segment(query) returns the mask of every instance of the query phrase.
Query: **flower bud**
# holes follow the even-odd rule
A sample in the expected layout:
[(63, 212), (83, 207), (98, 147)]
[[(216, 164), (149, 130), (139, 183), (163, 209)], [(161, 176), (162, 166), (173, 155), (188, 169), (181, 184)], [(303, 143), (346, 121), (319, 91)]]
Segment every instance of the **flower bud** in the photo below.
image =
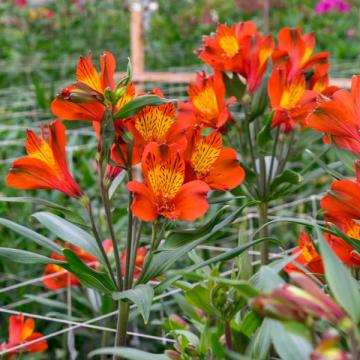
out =
[(181, 354), (179, 352), (172, 350), (166, 350), (164, 354), (170, 359), (173, 360), (181, 360)]

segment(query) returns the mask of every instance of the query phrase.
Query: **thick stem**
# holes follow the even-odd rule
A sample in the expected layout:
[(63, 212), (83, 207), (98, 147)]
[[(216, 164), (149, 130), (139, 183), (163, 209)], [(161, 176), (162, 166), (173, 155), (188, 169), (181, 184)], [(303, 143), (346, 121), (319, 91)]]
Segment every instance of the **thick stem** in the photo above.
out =
[(225, 340), (227, 348), (230, 350), (232, 350), (233, 349), (232, 338), (230, 323), (227, 320), (224, 325)]
[[(129, 302), (127, 301), (121, 300), (120, 299), (119, 304), (117, 323), (117, 329), (115, 343), (115, 347), (119, 347), (124, 346), (126, 345), (126, 341), (127, 329), (129, 314)], [(120, 360), (121, 358), (122, 357), (114, 356), (114, 360)]]
[[(260, 232), (260, 236), (263, 237), (268, 237), (269, 235), (267, 226), (263, 226), (268, 222), (268, 205), (266, 202), (262, 202), (259, 206), (259, 227), (262, 227)], [(260, 244), (260, 250), (261, 264), (264, 265), (268, 264), (269, 260), (269, 254), (268, 243), (264, 242)]]

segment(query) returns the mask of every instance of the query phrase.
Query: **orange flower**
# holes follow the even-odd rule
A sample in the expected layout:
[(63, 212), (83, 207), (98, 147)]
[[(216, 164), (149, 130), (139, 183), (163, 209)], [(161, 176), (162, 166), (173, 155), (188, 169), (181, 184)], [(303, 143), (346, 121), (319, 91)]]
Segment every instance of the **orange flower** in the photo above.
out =
[[(135, 264), (134, 273), (134, 280), (136, 281), (138, 278), (142, 270), (145, 258), (147, 254), (147, 249), (144, 247), (139, 247), (136, 252)], [(124, 248), (122, 252), (121, 258), (122, 270), (122, 275), (125, 276), (126, 260), (126, 249)]]
[(33, 344), (27, 345), (20, 349), (16, 350), (10, 352), (10, 357), (15, 356), (18, 352), (23, 351), (34, 353), (39, 352), (45, 351), (48, 347), (47, 341), (44, 339), (42, 339), (43, 335), (38, 332), (34, 332), (35, 324), (33, 319), (29, 318), (25, 319), (23, 314), (16, 315), (10, 316), (9, 321), (9, 341), (6, 343), (0, 345), (0, 352), (28, 342), (38, 339), (41, 339), (38, 341)]
[(289, 79), (285, 68), (279, 68), (273, 70), (268, 82), (268, 93), (272, 109), (275, 113), (272, 123), (273, 127), (281, 125), (284, 131), (287, 132), (291, 130), (297, 122), (301, 123), (303, 126), (306, 125), (307, 118), (316, 104), (316, 93), (312, 91), (306, 90), (306, 83), (304, 75), (299, 75), (290, 80)]
[[(334, 252), (339, 258), (343, 263), (349, 266), (360, 267), (360, 255), (346, 242), (342, 239), (333, 235), (325, 233), (324, 235), (328, 243)], [(336, 225), (340, 227), (343, 232), (348, 236), (352, 238), (356, 239), (360, 241), (360, 225), (356, 222), (350, 219), (344, 219), (346, 218), (336, 221)]]
[[(111, 52), (106, 51), (100, 57), (100, 73), (98, 73), (93, 64), (91, 53), (88, 54), (88, 58), (80, 57), (77, 67), (76, 77), (78, 82), (62, 89), (60, 93), (51, 104), (51, 109), (54, 114), (64, 120), (89, 120), (95, 122), (101, 122), (105, 109), (104, 103), (105, 101), (105, 90), (108, 89), (114, 92), (115, 88), (114, 75), (116, 67), (116, 63), (114, 57)], [(134, 97), (135, 92), (134, 85), (130, 84), (127, 89), (125, 95), (119, 99), (115, 105), (114, 111), (116, 111), (127, 102)]]
[(197, 51), (199, 58), (216, 70), (223, 71), (229, 71), (239, 73), (247, 82), (247, 90), (253, 93), (257, 89), (261, 82), (274, 46), (274, 40), (269, 36), (261, 37), (257, 31), (254, 22), (240, 22), (229, 27), (221, 23), (217, 28), (215, 35), (202, 37), (204, 42), (201, 48)]
[(13, 164), (6, 179), (7, 185), (20, 189), (30, 190), (31, 189), (50, 189), (57, 190), (75, 198), (80, 198), (82, 194), (79, 186), (71, 175), (68, 169), (66, 159), (66, 149), (65, 151), (66, 142), (65, 127), (58, 119), (48, 125), (48, 129), (49, 141), (46, 141), (44, 127), (41, 127), (41, 139), (31, 130), (27, 130), (26, 145), (26, 149), (28, 156), (16, 160)]
[[(189, 124), (185, 121), (175, 121), (175, 107), (173, 103), (166, 103), (158, 106), (146, 106), (139, 111), (135, 116), (127, 121), (126, 124), (128, 128), (134, 136), (133, 156), (132, 160), (134, 165), (135, 164), (141, 161), (142, 154), (147, 144), (154, 142), (161, 144), (168, 143), (166, 144), (178, 143), (182, 148), (186, 146), (185, 132)], [(161, 91), (154, 88), (153, 93), (163, 98), (164, 96)]]
[(222, 148), (222, 136), (218, 131), (214, 131), (203, 139), (200, 134), (191, 146), (192, 148), (189, 161), (190, 169), (189, 168), (190, 178), (196, 178), (205, 182), (209, 185), (211, 189), (225, 191), (230, 190), (240, 185), (244, 178), (245, 174), (237, 159), (237, 154), (235, 150), (231, 148)]
[(351, 92), (344, 90), (339, 90), (334, 93), (331, 100), (319, 104), (314, 112), (309, 118), (308, 124), (312, 128), (318, 131), (324, 132), (326, 135), (324, 139), (325, 142), (330, 143), (332, 139), (337, 146), (353, 152), (359, 155), (360, 153), (360, 76), (352, 76)]
[(145, 183), (134, 181), (129, 182), (127, 186), (129, 191), (133, 193), (134, 198), (131, 209), (135, 216), (144, 221), (155, 221), (159, 215), (166, 217), (172, 220), (188, 220), (192, 221), (203, 215), (208, 210), (207, 194), (210, 189), (206, 183), (202, 181), (196, 180), (184, 183), (185, 177), (185, 163), (181, 156), (180, 152), (176, 146), (169, 146), (165, 144), (149, 143), (145, 149), (142, 159), (142, 169), (145, 179)]
[(207, 77), (205, 72), (199, 72), (194, 83), (189, 86), (188, 91), (190, 102), (179, 104), (178, 122), (190, 122), (196, 125), (214, 128), (219, 128), (225, 125), (225, 123), (231, 119), (231, 115), (228, 108), (230, 104), (234, 102), (235, 98), (231, 98), (225, 103), (224, 99), (226, 95), (225, 87), (223, 82), (221, 73), (217, 72), (213, 75)]
[(328, 61), (329, 54), (326, 52), (322, 52), (312, 56), (315, 45), (315, 38), (313, 34), (309, 33), (302, 35), (300, 26), (294, 29), (288, 28), (281, 29), (278, 35), (278, 45), (272, 55), (274, 67), (281, 67), (285, 66), (290, 80), (295, 77), (308, 71), (313, 70), (317, 77), (325, 77), (329, 66)]
[(320, 203), (321, 208), (325, 210), (325, 216), (330, 218), (339, 219), (347, 218), (350, 219), (360, 220), (360, 171), (358, 168), (358, 161), (355, 166), (357, 177), (356, 181), (348, 180), (338, 180), (333, 182), (330, 187), (330, 191), (323, 197)]
[[(324, 270), (323, 263), (321, 257), (316, 250), (309, 235), (304, 231), (300, 235), (298, 246), (293, 250), (292, 255), (299, 254), (294, 260), (308, 270), (308, 272), (321, 279), (320, 275), (324, 275)], [(298, 267), (293, 263), (289, 263), (284, 267), (284, 271), (288, 273), (297, 272), (303, 273), (303, 270)]]

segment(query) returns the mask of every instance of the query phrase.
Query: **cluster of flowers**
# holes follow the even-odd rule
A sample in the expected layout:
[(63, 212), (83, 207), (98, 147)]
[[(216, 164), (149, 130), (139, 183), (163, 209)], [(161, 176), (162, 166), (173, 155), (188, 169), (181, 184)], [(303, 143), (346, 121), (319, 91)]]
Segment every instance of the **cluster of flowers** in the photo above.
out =
[(326, 13), (333, 11), (341, 12), (342, 13), (346, 13), (351, 11), (351, 6), (347, 1), (343, 0), (321, 0), (316, 4), (315, 9), (315, 13), (318, 15)]
[[(134, 196), (132, 211), (140, 219), (146, 221), (155, 221), (160, 214), (170, 219), (195, 220), (208, 210), (207, 194), (210, 189), (221, 190), (229, 190), (239, 185), (244, 177), (244, 172), (238, 163), (235, 149), (223, 148), (220, 128), (231, 116), (224, 101), (225, 89), (219, 75), (207, 78), (201, 73), (197, 82), (189, 90), (192, 102), (198, 110), (194, 118), (187, 115), (176, 116), (175, 105), (170, 102), (155, 106), (146, 106), (130, 119), (114, 119), (114, 142), (110, 149), (112, 162), (107, 169), (107, 175), (111, 180), (125, 166), (131, 149), (130, 162), (131, 167), (141, 163), (144, 181), (130, 181), (127, 186)], [(51, 108), (54, 114), (65, 120), (91, 120), (102, 148), (101, 124), (105, 117), (108, 108), (115, 115), (126, 103), (135, 98), (135, 88), (131, 82), (125, 89), (114, 84), (115, 61), (111, 52), (106, 52), (100, 58), (101, 71), (98, 75), (90, 56), (86, 58), (82, 57), (77, 65), (77, 83), (63, 89), (58, 97), (53, 101)], [(54, 189), (79, 199), (83, 193), (67, 168), (65, 152), (66, 137), (64, 124), (58, 119), (48, 125), (49, 140), (47, 142), (43, 126), (40, 139), (33, 131), (28, 131), (26, 141), (27, 157), (15, 161), (7, 178), (7, 184), (22, 189)], [(129, 131), (132, 135), (131, 145), (124, 140)], [(204, 137), (203, 131), (208, 128), (214, 129)], [(155, 89), (153, 93), (163, 97), (160, 91)]]

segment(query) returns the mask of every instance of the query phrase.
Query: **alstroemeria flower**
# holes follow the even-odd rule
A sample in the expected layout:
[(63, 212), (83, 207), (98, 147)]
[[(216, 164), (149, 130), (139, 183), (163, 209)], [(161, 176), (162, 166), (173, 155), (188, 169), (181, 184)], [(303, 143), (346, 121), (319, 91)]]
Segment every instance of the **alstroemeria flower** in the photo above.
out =
[(332, 183), (330, 187), (330, 191), (323, 197), (320, 203), (321, 208), (325, 211), (325, 216), (330, 218), (341, 219), (345, 218), (357, 220), (360, 220), (360, 171), (358, 168), (357, 162), (355, 162), (356, 177), (356, 181), (348, 180), (337, 180)]
[(278, 68), (273, 70), (268, 82), (268, 93), (272, 109), (275, 113), (272, 123), (272, 127), (281, 126), (285, 132), (291, 131), (296, 123), (301, 123), (303, 127), (306, 125), (309, 114), (316, 104), (316, 93), (312, 91), (306, 90), (306, 84), (305, 77), (301, 74), (290, 80), (285, 68)]
[(145, 183), (134, 181), (129, 182), (127, 186), (129, 191), (132, 192), (134, 198), (131, 209), (135, 216), (144, 221), (155, 221), (159, 216), (163, 216), (173, 220), (188, 220), (193, 221), (204, 214), (208, 210), (207, 194), (210, 189), (208, 185), (202, 181), (196, 180), (185, 183), (185, 164), (180, 152), (176, 146), (169, 146), (165, 144), (149, 143), (145, 149), (142, 158), (142, 169), (145, 180)]
[[(294, 261), (299, 264), (303, 266), (309, 273), (321, 279), (320, 275), (324, 275), (324, 269), (322, 259), (318, 252), (316, 250), (309, 235), (304, 231), (300, 235), (298, 246), (293, 250), (292, 255), (298, 254)], [(289, 263), (284, 267), (284, 271), (288, 273), (297, 272), (303, 273), (303, 270), (299, 268), (295, 263)]]
[(286, 67), (289, 79), (305, 73), (311, 70), (317, 73), (317, 76), (326, 75), (329, 66), (328, 61), (329, 54), (326, 52), (322, 52), (312, 56), (315, 45), (315, 38), (313, 34), (309, 33), (302, 35), (300, 26), (296, 28), (282, 28), (278, 35), (278, 45), (272, 55), (273, 64), (275, 68), (280, 67)]
[[(53, 114), (64, 120), (89, 120), (95, 122), (101, 122), (105, 110), (104, 101), (105, 90), (109, 89), (114, 92), (115, 87), (114, 76), (116, 67), (116, 63), (114, 57), (111, 52), (106, 51), (100, 57), (100, 73), (98, 73), (93, 64), (90, 52), (87, 58), (81, 56), (77, 66), (76, 78), (77, 82), (62, 89), (60, 93), (51, 104), (51, 109)], [(134, 85), (131, 83), (127, 88), (124, 96), (120, 98), (115, 106), (114, 112), (120, 109), (123, 105), (134, 97), (135, 93)]]
[(218, 131), (214, 131), (203, 139), (200, 134), (194, 139), (194, 143), (190, 145), (192, 147), (189, 162), (189, 168), (187, 176), (191, 178), (191, 179), (196, 178), (205, 182), (209, 185), (211, 189), (225, 191), (230, 190), (240, 185), (245, 177), (245, 173), (237, 159), (237, 154), (235, 150), (231, 148), (222, 148), (222, 136)]
[[(147, 249), (144, 247), (138, 247), (136, 253), (135, 263), (134, 274), (134, 280), (136, 281), (138, 278), (142, 270), (144, 263), (145, 258), (147, 254)], [(126, 262), (126, 249), (124, 248), (122, 252), (121, 259), (122, 271), (122, 275), (125, 276)]]
[(338, 333), (333, 329), (331, 329), (322, 336), (320, 341), (317, 345), (315, 349), (310, 355), (310, 360), (350, 360), (350, 354), (344, 351), (340, 348), (336, 347), (337, 343), (340, 341), (340, 337)]
[(352, 77), (351, 92), (344, 90), (339, 90), (334, 93), (331, 100), (319, 104), (313, 114), (309, 117), (308, 122), (309, 127), (327, 134), (323, 141), (330, 143), (332, 139), (337, 146), (353, 152), (360, 155), (360, 75)]
[[(7, 350), (19, 345), (24, 344), (24, 345), (21, 349), (10, 351), (10, 357), (14, 356), (18, 353), (24, 351), (33, 353), (45, 351), (48, 347), (47, 341), (44, 339), (42, 334), (38, 332), (34, 332), (35, 324), (33, 318), (27, 318), (26, 321), (23, 314), (9, 316), (9, 337), (8, 342), (0, 345), (0, 351)], [(37, 339), (41, 339), (34, 343), (35, 344), (26, 345), (26, 343)]]
[[(323, 234), (328, 243), (334, 252), (344, 264), (354, 267), (360, 267), (360, 254), (353, 249), (352, 246), (339, 237), (326, 233)], [(350, 219), (342, 218), (344, 219), (339, 219), (334, 222), (347, 236), (360, 241), (360, 225), (356, 222)]]
[(230, 104), (234, 102), (235, 98), (230, 98), (226, 103), (225, 100), (226, 92), (221, 73), (216, 71), (214, 75), (206, 76), (205, 72), (198, 72), (197, 76), (194, 84), (189, 85), (188, 89), (189, 99), (191, 101), (184, 103), (179, 103), (179, 113), (177, 118), (179, 122), (183, 122), (187, 121), (199, 126), (204, 127), (219, 128), (223, 126), (232, 118), (228, 108)]
[(58, 120), (48, 124), (48, 134), (49, 140), (46, 139), (44, 127), (41, 127), (41, 139), (32, 130), (28, 130), (25, 145), (28, 156), (16, 160), (13, 164), (6, 179), (7, 185), (20, 189), (30, 190), (35, 189), (48, 189), (57, 190), (75, 198), (80, 198), (82, 193), (78, 185), (68, 170), (66, 158), (66, 143), (65, 126)]
[[(176, 121), (175, 116), (175, 105), (169, 102), (158, 106), (146, 106), (139, 111), (135, 116), (127, 121), (126, 125), (134, 137), (133, 154), (132, 160), (134, 165), (135, 164), (141, 161), (142, 154), (146, 145), (152, 142), (155, 142), (159, 144), (171, 144), (176, 143), (183, 148), (186, 146), (186, 142), (185, 133), (189, 125), (189, 123), (185, 121)], [(154, 88), (153, 93), (160, 97), (164, 97), (161, 91)]]
[(217, 27), (216, 34), (209, 36), (203, 36), (203, 46), (198, 50), (199, 58), (216, 70), (221, 71), (226, 71), (238, 73), (247, 81), (247, 90), (252, 93), (257, 89), (261, 82), (274, 46), (274, 42), (271, 36), (262, 37), (257, 31), (254, 22), (248, 22), (240, 22), (231, 26), (221, 24)]
[(287, 284), (283, 284), (275, 288), (267, 294), (261, 295), (255, 298), (251, 305), (254, 310), (262, 315), (279, 319), (306, 322), (308, 318), (322, 319), (326, 320), (335, 325), (347, 319), (345, 312), (327, 295), (323, 292), (321, 288), (316, 285), (316, 283), (307, 276), (299, 273), (292, 273), (291, 278), (298, 286)]

